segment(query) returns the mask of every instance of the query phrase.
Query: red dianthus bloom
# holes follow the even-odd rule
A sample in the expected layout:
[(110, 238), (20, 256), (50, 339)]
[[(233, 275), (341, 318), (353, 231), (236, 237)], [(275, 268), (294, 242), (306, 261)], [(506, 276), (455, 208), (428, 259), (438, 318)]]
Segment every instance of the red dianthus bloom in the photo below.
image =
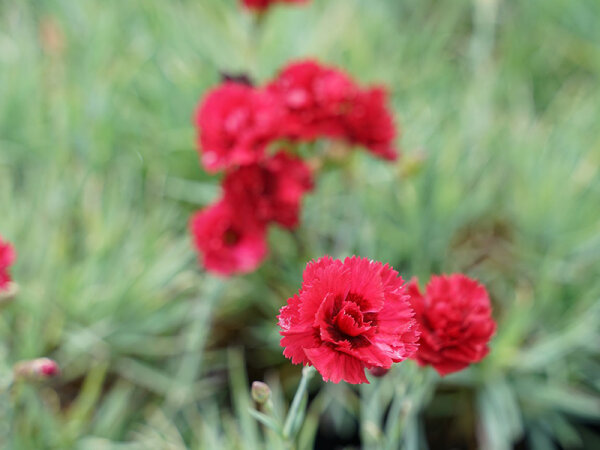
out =
[(411, 281), (407, 287), (416, 316), (421, 328), (421, 337), (419, 349), (414, 357), (420, 365), (432, 365), (442, 376), (464, 369), (470, 364), (481, 361), (489, 352), (488, 343), (495, 331), (496, 325), (491, 315), (490, 301), (485, 287), (476, 281), (461, 274), (433, 276), (426, 288), (425, 294), (421, 294), (416, 280)]
[(205, 97), (198, 108), (195, 120), (199, 135), (198, 143), (202, 154), (202, 161), (206, 169), (212, 172), (238, 165), (253, 163), (260, 160), (263, 156), (265, 147), (276, 136), (282, 112), (278, 101), (274, 96), (263, 90), (259, 90), (247, 85), (233, 82), (226, 82), (210, 91)]
[(0, 235), (0, 292), (7, 289), (9, 282), (10, 284), (11, 278), (8, 269), (14, 262), (16, 258), (16, 253), (11, 245), (7, 242), (3, 241), (2, 237)]
[(262, 11), (266, 9), (273, 4), (278, 3), (304, 3), (309, 0), (242, 0), (243, 3), (247, 8)]
[(281, 151), (272, 157), (260, 163), (241, 167), (227, 174), (223, 183), (226, 201), (239, 208), (247, 210), (247, 215), (253, 215), (259, 220), (265, 222), (275, 221), (285, 228), (291, 229), (297, 226), (302, 195), (313, 188), (313, 182), (311, 170), (300, 158), (289, 155), (285, 151)]
[(278, 317), (282, 335), (281, 346), (285, 348), (283, 353), (295, 364), (312, 365), (320, 372), (324, 380), (336, 383), (342, 380), (356, 384), (368, 381), (363, 370), (377, 367), (387, 369), (395, 362), (399, 362), (413, 355), (418, 347), (418, 328), (400, 276), (390, 266), (359, 257), (346, 258), (343, 262), (326, 256), (307, 265), (303, 275), (303, 284), (300, 293), (289, 299), (286, 306), (282, 307)]
[(395, 160), (398, 156), (394, 144), (396, 136), (396, 128), (394, 124), (393, 117), (387, 106), (387, 93), (383, 88), (377, 87), (361, 91), (352, 104), (352, 108), (348, 112), (345, 118), (346, 135), (348, 140), (354, 144), (363, 145), (374, 154), (388, 160)]
[(236, 273), (247, 273), (257, 268), (267, 254), (266, 235), (265, 224), (256, 221), (252, 216), (244, 216), (232, 205), (224, 201), (220, 201), (196, 213), (192, 219), (190, 224), (195, 246), (200, 253), (202, 262), (206, 270), (227, 276)]
[(285, 68), (273, 82), (268, 85), (267, 90), (275, 94), (280, 100), (286, 112), (282, 131), (285, 136), (295, 139), (311, 140), (322, 136), (344, 138), (345, 132), (343, 117), (349, 109), (357, 94), (358, 90), (350, 77), (338, 70), (324, 66), (312, 60), (293, 62)]

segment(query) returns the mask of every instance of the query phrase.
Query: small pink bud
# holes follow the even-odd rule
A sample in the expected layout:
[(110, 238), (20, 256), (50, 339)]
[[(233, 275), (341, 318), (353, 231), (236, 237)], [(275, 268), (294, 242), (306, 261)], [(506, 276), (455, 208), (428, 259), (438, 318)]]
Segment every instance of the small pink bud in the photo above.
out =
[(270, 398), (271, 394), (271, 390), (267, 384), (259, 381), (255, 381), (252, 383), (251, 394), (253, 400), (259, 404), (263, 404), (267, 402)]
[(38, 359), (23, 361), (16, 363), (13, 369), (14, 377), (17, 380), (21, 380), (32, 381), (48, 379), (58, 376), (60, 373), (60, 368), (56, 362), (48, 358), (38, 358)]
[(39, 370), (40, 373), (48, 377), (53, 377), (58, 375), (60, 371), (58, 366), (56, 362), (53, 361), (48, 359), (47, 361), (42, 361), (44, 362), (40, 363)]

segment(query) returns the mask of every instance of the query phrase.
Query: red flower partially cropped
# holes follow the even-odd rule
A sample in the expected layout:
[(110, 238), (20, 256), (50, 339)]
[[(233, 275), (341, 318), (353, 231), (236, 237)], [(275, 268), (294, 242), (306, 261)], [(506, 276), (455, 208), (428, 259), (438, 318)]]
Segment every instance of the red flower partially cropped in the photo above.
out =
[(257, 221), (251, 216), (245, 216), (238, 211), (225, 201), (221, 201), (196, 213), (191, 221), (191, 231), (195, 245), (201, 256), (202, 263), (207, 270), (226, 276), (236, 273), (245, 273), (255, 270), (266, 256), (267, 250), (265, 225)]
[(320, 137), (343, 137), (345, 133), (343, 117), (349, 109), (357, 94), (357, 88), (349, 77), (344, 73), (336, 69), (321, 65), (314, 61), (309, 60), (292, 63), (285, 68), (280, 74), (266, 89), (278, 96), (286, 111), (286, 115), (282, 127), (282, 133), (291, 138), (310, 140)]
[(247, 8), (262, 11), (266, 9), (273, 4), (278, 3), (305, 3), (309, 0), (242, 0), (242, 2)]
[(345, 123), (347, 139), (352, 143), (364, 146), (374, 154), (388, 160), (395, 160), (398, 156), (395, 148), (396, 130), (392, 114), (387, 106), (387, 92), (382, 88), (376, 87), (359, 92), (345, 118)]
[(241, 167), (228, 173), (225, 178), (223, 184), (226, 201), (237, 208), (247, 210), (247, 215), (254, 215), (257, 219), (266, 223), (273, 221), (286, 228), (294, 228), (299, 223), (299, 211), (303, 194), (312, 189), (313, 181), (310, 168), (299, 158), (280, 151), (274, 156), (260, 163)]
[(363, 370), (377, 367), (387, 369), (395, 362), (399, 362), (413, 355), (418, 347), (418, 328), (400, 276), (388, 265), (355, 256), (341, 261), (326, 256), (307, 265), (303, 275), (303, 284), (299, 293), (288, 300), (287, 306), (282, 307), (278, 318), (282, 336), (281, 343), (285, 356), (291, 359), (293, 364), (313, 365), (321, 374), (324, 380), (336, 383), (342, 380), (356, 384), (368, 381)]
[(227, 82), (210, 91), (200, 104), (196, 116), (196, 124), (199, 135), (198, 141), (204, 166), (209, 171), (213, 171), (256, 162), (262, 158), (266, 145), (275, 137), (282, 115), (278, 100), (264, 90), (259, 90), (245, 84)]
[(421, 328), (420, 346), (415, 358), (420, 365), (432, 365), (443, 376), (463, 369), (472, 363), (480, 362), (489, 352), (488, 344), (495, 331), (496, 325), (491, 315), (491, 306), (487, 291), (484, 286), (462, 274), (432, 276), (424, 294), (420, 292), (417, 281), (413, 280), (407, 287), (416, 316)]
[(16, 258), (16, 253), (11, 245), (7, 242), (3, 241), (2, 237), (0, 235), (0, 292), (7, 289), (8, 285), (11, 281), (11, 278), (9, 272), (9, 268), (14, 262)]

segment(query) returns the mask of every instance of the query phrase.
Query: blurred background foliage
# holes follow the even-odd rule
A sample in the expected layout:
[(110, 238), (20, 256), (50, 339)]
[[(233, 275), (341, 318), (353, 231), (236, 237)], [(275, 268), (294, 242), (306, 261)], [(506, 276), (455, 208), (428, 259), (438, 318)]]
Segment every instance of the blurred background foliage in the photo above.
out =
[[(249, 417), (249, 379), (268, 380), (280, 412), (294, 391), (301, 371), (282, 357), (275, 320), (279, 307), (298, 289), (305, 262), (326, 253), (339, 257), (355, 253), (391, 263), (407, 279), (417, 275), (424, 283), (431, 273), (463, 271), (482, 280), (490, 289), (499, 326), (489, 357), (477, 366), (441, 380), (418, 372), (411, 361), (396, 367), (374, 391), (313, 381), (313, 397), (299, 444), (301, 448), (359, 447), (358, 418), (363, 417), (362, 443), (378, 437), (382, 405), (404, 398), (404, 435), (407, 448), (600, 448), (600, 90), (600, 3), (596, 0), (315, 0), (307, 7), (277, 7), (263, 19), (260, 30), (234, 0), (84, 0), (0, 1), (0, 233), (15, 244), (20, 256), (12, 274), (21, 286), (21, 296), (0, 315), (0, 373), (5, 374), (16, 360), (47, 355), (61, 363), (63, 378), (50, 385), (20, 388), (13, 393), (14, 411), (4, 410), (0, 436), (4, 448), (152, 449), (277, 447), (278, 443)], [(201, 94), (219, 81), (219, 71), (246, 72), (262, 83), (290, 59), (309, 55), (344, 68), (363, 83), (386, 83), (402, 130), (403, 157), (393, 165), (358, 152), (338, 167), (320, 175), (316, 189), (305, 201), (302, 227), (294, 234), (272, 229), (270, 259), (254, 274), (225, 281), (212, 278), (198, 269), (186, 230), (190, 213), (218, 195), (218, 180), (199, 169), (191, 117)], [(358, 408), (360, 392), (371, 399)]]

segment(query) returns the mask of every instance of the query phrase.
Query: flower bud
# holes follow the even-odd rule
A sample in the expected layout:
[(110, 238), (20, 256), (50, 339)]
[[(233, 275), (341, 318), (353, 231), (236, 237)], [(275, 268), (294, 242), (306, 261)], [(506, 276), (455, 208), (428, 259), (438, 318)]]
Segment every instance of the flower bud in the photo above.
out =
[(374, 367), (370, 369), (369, 370), (370, 374), (374, 376), (375, 377), (382, 377), (386, 375), (389, 371), (391, 369), (387, 369), (382, 367)]
[(249, 74), (241, 72), (241, 73), (220, 72), (221, 81), (225, 83), (226, 82), (231, 82), (245, 85), (249, 86), (253, 86), (255, 84), (252, 80)]
[(38, 358), (38, 359), (23, 361), (16, 363), (13, 369), (13, 372), (15, 380), (34, 381), (39, 381), (55, 377), (60, 374), (60, 368), (56, 362), (48, 358)]
[(252, 384), (251, 395), (254, 401), (259, 404), (265, 404), (269, 400), (271, 395), (271, 391), (269, 387), (266, 383), (258, 381), (254, 381)]

